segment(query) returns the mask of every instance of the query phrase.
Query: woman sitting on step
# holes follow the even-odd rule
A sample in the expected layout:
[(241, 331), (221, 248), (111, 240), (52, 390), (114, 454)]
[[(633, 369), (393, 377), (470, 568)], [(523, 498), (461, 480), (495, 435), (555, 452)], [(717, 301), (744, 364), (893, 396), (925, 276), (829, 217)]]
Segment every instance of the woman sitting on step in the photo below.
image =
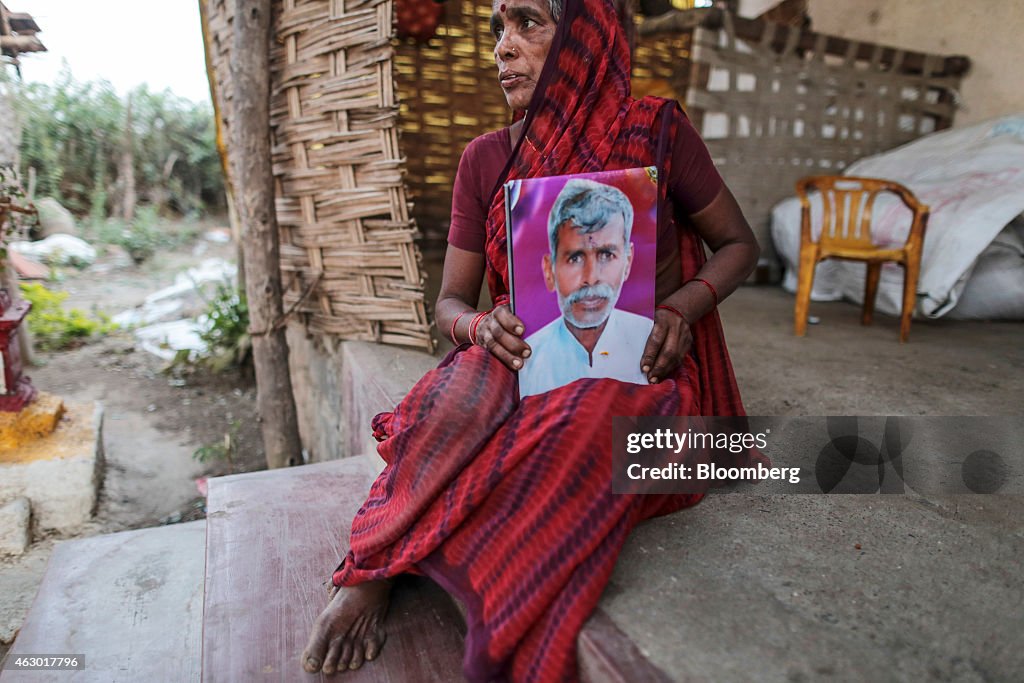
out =
[[(703, 495), (613, 495), (611, 488), (611, 417), (617, 415), (743, 415), (743, 411), (715, 306), (752, 272), (760, 250), (731, 193), (722, 182), (696, 132), (674, 102), (652, 97), (630, 98), (630, 49), (611, 0), (494, 0), (491, 18), (499, 80), (516, 120), (511, 127), (476, 138), (464, 152), (456, 179), (449, 244), (436, 312), (439, 329), (450, 330), (457, 348), (435, 369), (422, 378), (393, 412), (376, 416), (373, 427), (386, 465), (353, 523), (348, 554), (333, 576), (333, 596), (314, 626), (302, 663), (307, 671), (329, 673), (359, 666), (379, 655), (385, 638), (384, 621), (392, 577), (402, 573), (426, 573), (466, 606), (467, 632), (464, 671), (469, 680), (561, 681), (577, 679), (575, 640), (597, 602), (628, 534), (639, 521), (697, 504)], [(530, 357), (521, 322), (509, 309), (504, 193), (497, 190), (505, 180), (657, 165), (668, 182), (660, 205), (656, 295), (659, 305), (641, 364), (650, 384), (629, 384), (610, 379), (584, 379), (519, 401), (515, 373)], [(474, 323), (479, 292), (485, 274), (495, 308)], [(702, 239), (714, 253), (705, 263)], [(671, 149), (658, 154), (659, 138)]]

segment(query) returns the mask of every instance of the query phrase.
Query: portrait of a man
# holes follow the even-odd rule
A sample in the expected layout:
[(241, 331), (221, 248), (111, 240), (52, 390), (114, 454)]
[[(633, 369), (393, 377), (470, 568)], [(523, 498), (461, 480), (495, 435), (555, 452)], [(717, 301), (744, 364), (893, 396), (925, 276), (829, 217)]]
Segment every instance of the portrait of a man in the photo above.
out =
[(641, 354), (654, 323), (652, 319), (615, 307), (629, 277), (634, 257), (634, 246), (631, 240), (635, 211), (625, 193), (613, 186), (587, 179), (573, 178), (567, 182), (557, 197), (548, 217), (548, 252), (544, 254), (541, 265), (547, 290), (556, 294), (561, 315), (525, 339), (533, 353), (519, 372), (521, 397), (542, 393), (582, 378), (611, 378), (645, 385), (648, 381), (640, 367)]

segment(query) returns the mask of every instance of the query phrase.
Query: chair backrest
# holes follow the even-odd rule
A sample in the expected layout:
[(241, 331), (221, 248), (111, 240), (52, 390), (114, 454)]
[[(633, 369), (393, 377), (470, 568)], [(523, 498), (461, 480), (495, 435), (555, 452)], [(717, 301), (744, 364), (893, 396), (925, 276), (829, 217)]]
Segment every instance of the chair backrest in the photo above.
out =
[(823, 204), (823, 222), (819, 241), (822, 246), (869, 251), (880, 249), (872, 242), (871, 227), (872, 213), (877, 196), (883, 192), (892, 192), (898, 196), (913, 214), (913, 222), (906, 246), (922, 240), (928, 210), (928, 206), (919, 202), (909, 189), (896, 182), (873, 178), (831, 175), (806, 177), (796, 182), (796, 191), (802, 205), (801, 233), (803, 241), (811, 241), (809, 192), (816, 191), (820, 193)]

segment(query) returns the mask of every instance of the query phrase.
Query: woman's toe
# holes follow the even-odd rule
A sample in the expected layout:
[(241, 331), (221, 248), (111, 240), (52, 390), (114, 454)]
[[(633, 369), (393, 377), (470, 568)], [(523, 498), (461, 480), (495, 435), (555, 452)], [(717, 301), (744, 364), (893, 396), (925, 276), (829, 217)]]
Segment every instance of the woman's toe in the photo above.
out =
[(336, 672), (338, 660), (342, 649), (343, 637), (337, 637), (332, 640), (329, 648), (323, 662), (322, 669), (323, 673), (329, 675)]

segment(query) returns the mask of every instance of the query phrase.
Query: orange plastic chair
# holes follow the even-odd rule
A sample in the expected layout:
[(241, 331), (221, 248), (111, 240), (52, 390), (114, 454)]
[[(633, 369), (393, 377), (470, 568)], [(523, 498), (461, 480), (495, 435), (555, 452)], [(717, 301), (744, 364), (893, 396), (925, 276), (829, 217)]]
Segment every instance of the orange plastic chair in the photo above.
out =
[[(880, 179), (840, 176), (814, 176), (801, 179), (796, 184), (796, 191), (801, 203), (801, 245), (795, 311), (795, 335), (805, 336), (815, 267), (818, 262), (830, 258), (864, 261), (868, 263), (862, 319), (862, 325), (871, 325), (882, 263), (888, 261), (903, 264), (905, 275), (900, 332), (900, 343), (906, 342), (916, 301), (916, 291), (920, 270), (922, 249), (930, 207), (918, 201), (909, 188), (894, 182)], [(913, 213), (913, 221), (905, 244), (897, 247), (879, 246), (873, 243), (871, 233), (871, 216), (876, 197), (883, 192), (894, 192)], [(820, 191), (823, 203), (823, 224), (818, 242), (812, 241), (810, 191)]]

